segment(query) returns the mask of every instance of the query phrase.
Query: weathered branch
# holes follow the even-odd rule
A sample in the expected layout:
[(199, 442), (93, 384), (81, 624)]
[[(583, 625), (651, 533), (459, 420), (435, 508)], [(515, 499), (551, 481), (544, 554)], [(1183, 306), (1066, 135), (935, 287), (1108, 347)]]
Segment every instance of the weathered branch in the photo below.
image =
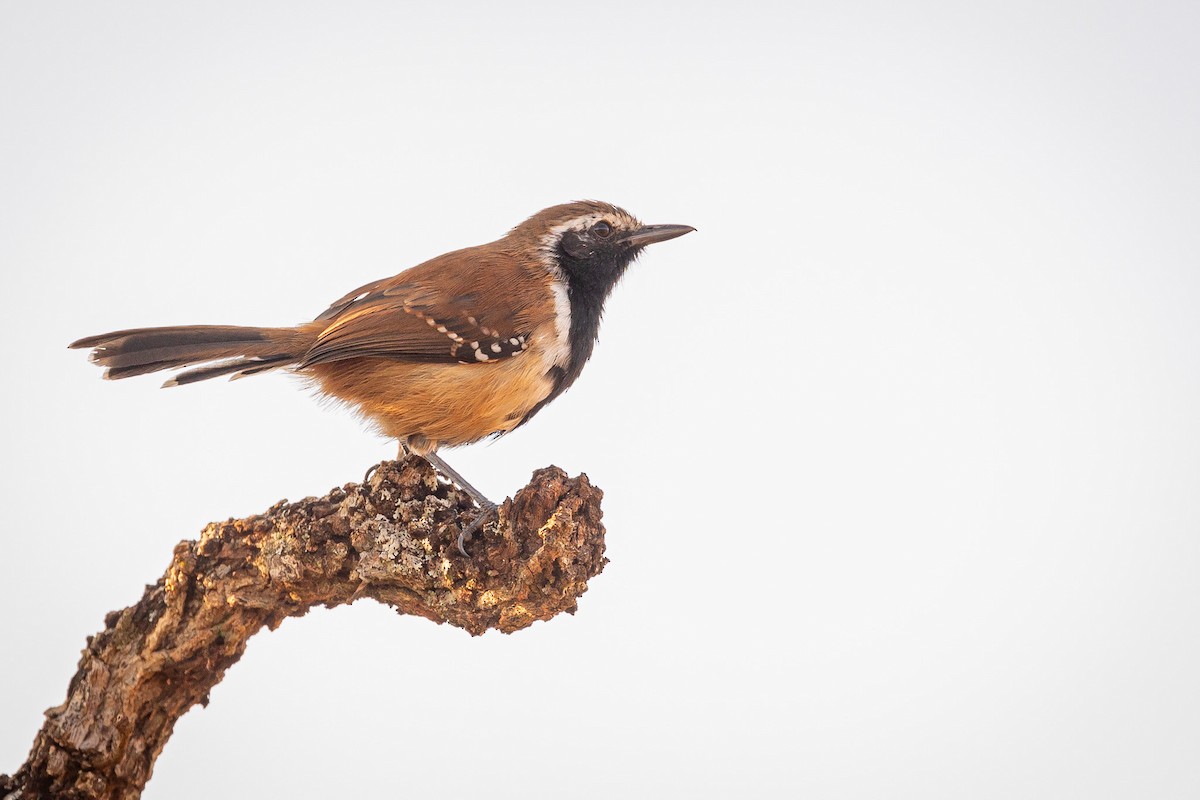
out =
[(107, 616), (105, 630), (89, 639), (63, 705), (50, 709), (26, 762), (14, 776), (0, 776), (0, 799), (126, 800), (139, 797), (177, 720), (196, 703), (207, 704), (210, 691), (241, 656), (251, 635), (317, 605), (333, 607), (367, 596), (405, 613), (449, 623), (477, 635), (492, 627), (510, 633), (565, 611), (572, 614), (587, 582), (605, 566), (599, 491), (583, 476), (571, 480), (556, 467), (538, 471), (529, 485), (500, 508), (498, 529), (468, 543), (471, 559), (462, 558), (454, 544), (458, 529), (472, 517), (470, 502), (458, 489), (443, 484), (422, 458), (382, 464), (364, 485), (348, 485), (324, 497), (278, 504), (261, 516), (208, 525), (197, 540), (178, 543), (168, 572), (135, 605)]

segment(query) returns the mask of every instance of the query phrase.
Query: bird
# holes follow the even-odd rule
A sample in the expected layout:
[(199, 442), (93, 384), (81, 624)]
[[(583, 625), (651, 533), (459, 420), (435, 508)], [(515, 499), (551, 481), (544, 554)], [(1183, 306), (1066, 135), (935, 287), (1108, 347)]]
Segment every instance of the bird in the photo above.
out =
[(464, 541), (487, 521), (498, 507), (439, 456), (439, 450), (509, 433), (529, 421), (575, 382), (593, 352), (607, 297), (645, 247), (696, 231), (692, 226), (673, 224), (646, 225), (618, 206), (589, 199), (553, 206), (534, 214), (495, 241), (442, 254), (390, 277), (367, 283), (342, 296), (311, 321), (292, 327), (193, 325), (125, 329), (79, 339), (68, 347), (91, 350), (90, 360), (105, 369), (104, 379), (120, 379), (166, 370), (181, 370), (162, 385), (169, 388), (223, 376), (236, 379), (283, 369), (302, 376), (323, 395), (350, 406), (385, 435), (398, 441), (400, 458), (409, 452), (423, 457), (477, 502), (481, 512), (458, 533), (458, 550), (466, 556)]

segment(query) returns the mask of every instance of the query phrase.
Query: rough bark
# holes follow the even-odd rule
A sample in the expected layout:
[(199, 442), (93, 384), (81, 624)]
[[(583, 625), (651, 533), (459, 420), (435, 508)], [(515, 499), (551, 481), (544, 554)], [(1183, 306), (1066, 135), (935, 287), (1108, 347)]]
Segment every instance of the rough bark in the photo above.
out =
[(138, 798), (177, 720), (194, 704), (207, 704), (210, 691), (241, 656), (251, 635), (317, 605), (333, 607), (367, 597), (392, 606), (401, 612), (455, 625), (476, 636), (491, 628), (510, 633), (565, 611), (572, 614), (589, 581), (605, 564), (599, 492), (583, 475), (572, 480), (554, 466), (536, 472), (530, 484), (501, 507), (497, 524), (467, 543), (471, 558), (461, 557), (455, 544), (458, 529), (472, 518), (473, 508), (465, 494), (439, 481), (426, 460), (414, 457), (380, 465), (364, 484), (335, 489), (325, 497), (275, 505), (263, 515), (207, 525), (198, 540), (178, 543), (167, 572), (131, 607), (107, 614), (105, 630), (89, 639), (63, 705), (50, 709), (26, 762), (14, 776), (0, 775), (0, 798), (85, 800)]

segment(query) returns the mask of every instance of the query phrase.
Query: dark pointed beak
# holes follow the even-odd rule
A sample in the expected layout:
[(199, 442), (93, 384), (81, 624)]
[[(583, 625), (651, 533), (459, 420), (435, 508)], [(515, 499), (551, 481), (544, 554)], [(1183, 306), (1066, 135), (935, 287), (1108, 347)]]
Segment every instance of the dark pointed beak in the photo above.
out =
[(620, 239), (627, 245), (639, 247), (654, 243), (670, 240), (696, 230), (693, 226), (682, 225), (647, 225), (623, 235)]

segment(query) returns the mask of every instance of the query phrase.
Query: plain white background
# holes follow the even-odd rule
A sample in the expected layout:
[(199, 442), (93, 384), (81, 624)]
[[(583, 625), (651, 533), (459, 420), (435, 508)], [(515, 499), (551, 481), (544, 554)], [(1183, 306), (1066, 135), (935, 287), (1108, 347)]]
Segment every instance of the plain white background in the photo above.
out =
[(174, 544), (206, 524), (350, 482), (394, 450), (345, 412), (321, 407), (284, 375), (159, 392), (159, 376), (109, 384), (67, 342), (114, 327), (179, 323), (288, 324), (311, 318), (342, 292), (450, 249), (491, 240), (540, 207), (590, 196), (618, 203), (649, 222), (694, 224), (700, 232), (650, 249), (612, 297), (595, 357), (574, 388), (513, 437), (448, 454), (483, 490), (502, 498), (550, 462), (603, 486), (611, 563), (582, 600), (579, 613), (509, 636), (475, 638), (370, 604), (314, 613), (257, 637), (211, 698), (183, 719), (159, 762), (146, 798), (486, 795), (491, 797), (1192, 798), (1200, 795), (1200, 369), (1200, 55), (1200, 13), (1194, 3), (478, 3), (432, 8), (400, 3), (4, 3), (0, 6), (0, 284), (5, 320), (0, 456), (0, 772), (19, 766), (47, 707), (60, 703), (86, 637), (164, 571)]

